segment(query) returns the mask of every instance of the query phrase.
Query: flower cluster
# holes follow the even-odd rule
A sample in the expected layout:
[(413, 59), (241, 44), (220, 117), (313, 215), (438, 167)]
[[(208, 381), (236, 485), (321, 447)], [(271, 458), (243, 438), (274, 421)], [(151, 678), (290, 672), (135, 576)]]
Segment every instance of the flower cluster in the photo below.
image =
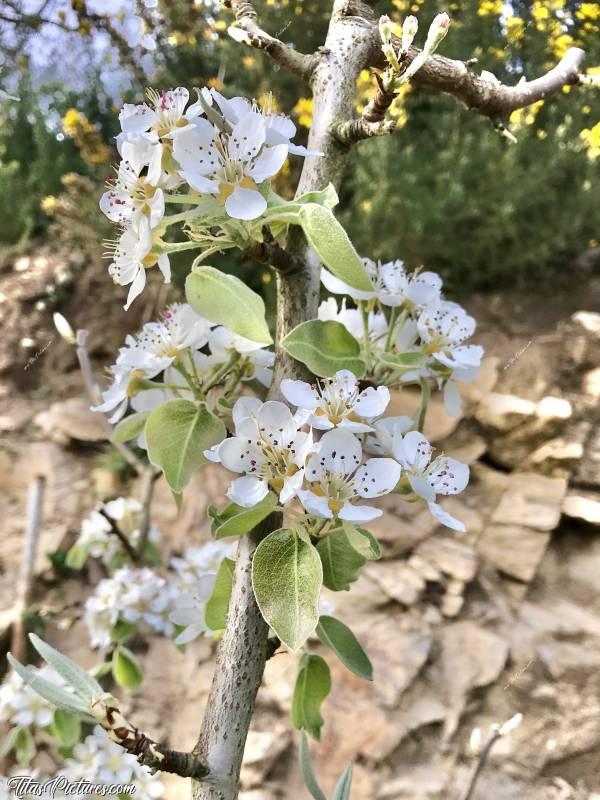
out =
[[(241, 381), (255, 378), (267, 387), (271, 383), (274, 355), (259, 344), (234, 334), (225, 327), (215, 325), (197, 314), (189, 304), (175, 303), (167, 308), (160, 320), (146, 323), (137, 335), (128, 337), (111, 369), (112, 383), (102, 396), (102, 403), (93, 409), (111, 414), (111, 422), (116, 422), (123, 417), (129, 406), (135, 411), (150, 411), (166, 401), (177, 397), (205, 399), (206, 393), (215, 385), (222, 382), (232, 373)], [(162, 373), (164, 377), (162, 383), (150, 383)], [(138, 440), (138, 446), (145, 447), (143, 434)]]
[[(347, 294), (367, 311), (363, 315), (359, 309), (347, 309), (345, 297), (339, 309), (333, 297), (323, 302), (319, 310), (319, 319), (340, 321), (375, 359), (374, 375), (388, 383), (409, 383), (424, 379), (433, 379), (444, 392), (444, 401), (449, 414), (455, 416), (460, 412), (460, 396), (455, 382), (471, 382), (477, 377), (484, 351), (481, 346), (464, 343), (474, 334), (476, 322), (459, 304), (443, 299), (441, 278), (433, 272), (416, 272), (410, 275), (399, 260), (385, 263), (362, 259), (373, 285), (373, 291), (359, 291), (344, 283), (326, 270), (322, 270), (322, 282), (329, 291), (335, 294)], [(394, 362), (395, 356), (412, 354), (411, 362)]]
[[(252, 221), (263, 215), (267, 208), (271, 178), (279, 172), (289, 154), (306, 155), (308, 151), (290, 142), (296, 131), (291, 120), (240, 97), (227, 99), (213, 89), (200, 89), (197, 101), (189, 105), (189, 90), (180, 87), (161, 93), (148, 89), (146, 104), (125, 104), (120, 113), (121, 132), (116, 139), (122, 160), (100, 203), (100, 208), (121, 230), (119, 237), (111, 245), (112, 260), (108, 270), (117, 284), (131, 285), (125, 309), (145, 288), (147, 269), (158, 266), (166, 283), (170, 281), (169, 253), (199, 245), (192, 242), (167, 244), (162, 237), (169, 225), (199, 219), (212, 228), (232, 221)], [(179, 214), (165, 216), (166, 203), (183, 203), (192, 208)]]
[[(208, 458), (241, 475), (232, 481), (228, 491), (229, 498), (242, 507), (252, 507), (265, 498), (270, 490), (277, 494), (282, 505), (297, 497), (308, 515), (322, 519), (338, 519), (360, 523), (371, 521), (382, 514), (382, 510), (369, 505), (369, 501), (396, 490), (408, 499), (424, 499), (432, 514), (443, 524), (462, 531), (465, 527), (435, 503), (437, 495), (455, 494), (465, 489), (469, 474), (467, 466), (442, 454), (432, 460), (433, 449), (422, 434), (413, 430), (414, 420), (406, 417), (382, 418), (391, 397), (386, 387), (360, 389), (358, 380), (350, 371), (342, 370), (333, 377), (312, 385), (302, 381), (284, 380), (281, 385), (283, 396), (298, 409), (294, 415), (285, 404), (277, 401), (262, 403), (254, 398), (240, 398), (233, 409), (234, 434), (206, 452)], [(313, 430), (326, 431), (317, 442)], [(365, 459), (362, 450), (376, 456)]]
[(86, 600), (84, 615), (92, 647), (105, 648), (112, 644), (114, 627), (119, 623), (126, 623), (167, 636), (175, 634), (175, 625), (186, 627), (193, 626), (193, 631), (185, 631), (177, 637), (176, 643), (181, 644), (191, 640), (205, 630), (203, 608), (212, 591), (218, 566), (223, 557), (231, 553), (231, 545), (217, 542), (210, 542), (202, 547), (189, 547), (182, 556), (171, 559), (171, 570), (165, 579), (150, 569), (123, 567), (97, 585), (94, 593)]
[[(117, 744), (111, 741), (105, 730), (97, 725), (91, 734), (82, 742), (76, 745), (73, 750), (73, 757), (66, 759), (64, 768), (58, 773), (63, 776), (72, 784), (81, 780), (97, 786), (110, 785), (135, 786), (135, 797), (144, 800), (153, 800), (164, 796), (164, 788), (159, 776), (152, 773), (150, 769), (140, 764), (135, 756), (126, 752)], [(82, 795), (88, 798), (94, 798), (102, 795), (96, 793)]]
[[(120, 541), (113, 531), (110, 520), (114, 522), (133, 547), (137, 548), (140, 538), (140, 524), (142, 520), (142, 505), (133, 498), (120, 498), (104, 503), (99, 510), (94, 510), (82, 523), (79, 537), (73, 547), (73, 552), (80, 552), (84, 558), (88, 556), (99, 559), (110, 568), (121, 562), (126, 554)], [(159, 541), (160, 533), (155, 526), (150, 525), (147, 540), (155, 544)]]
[[(52, 722), (54, 708), (23, 681), (21, 677), (14, 671), (10, 671), (7, 677), (0, 687), (0, 723), (7, 723), (13, 726), (45, 728)], [(40, 676), (59, 685), (64, 685), (62, 679), (51, 669), (45, 667), (40, 670)]]

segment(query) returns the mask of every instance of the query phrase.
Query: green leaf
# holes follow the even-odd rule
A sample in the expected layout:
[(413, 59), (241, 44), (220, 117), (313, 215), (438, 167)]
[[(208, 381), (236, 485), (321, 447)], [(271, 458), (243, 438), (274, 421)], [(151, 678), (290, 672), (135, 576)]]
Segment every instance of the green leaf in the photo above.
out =
[(352, 782), (352, 764), (350, 763), (342, 775), (337, 783), (331, 800), (349, 800)]
[(193, 472), (208, 460), (204, 457), (204, 450), (222, 441), (226, 435), (226, 429), (222, 421), (215, 416), (203, 402), (197, 404), (187, 399), (174, 399), (166, 402), (151, 412), (146, 422), (146, 433), (148, 448), (148, 457), (153, 464), (162, 468), (168, 483), (174, 493), (179, 494), (188, 482)]
[(351, 630), (345, 624), (331, 616), (322, 615), (317, 626), (317, 634), (321, 642), (332, 650), (349, 670), (360, 677), (369, 680), (373, 680), (373, 668), (371, 662)]
[(386, 365), (401, 370), (410, 370), (415, 369), (426, 363), (426, 356), (420, 352), (408, 352), (399, 354), (384, 352), (378, 356), (381, 362)]
[(270, 492), (265, 498), (252, 508), (245, 508), (233, 503), (229, 504), (221, 513), (212, 506), (208, 513), (212, 517), (211, 530), (213, 538), (218, 539), (241, 536), (251, 531), (270, 514), (277, 503), (277, 497), (274, 493)]
[(114, 650), (112, 661), (112, 668), (113, 676), (118, 686), (122, 688), (135, 693), (140, 689), (143, 681), (143, 672), (137, 660), (132, 652), (126, 647), (120, 645)]
[(151, 412), (148, 411), (134, 413), (126, 417), (119, 422), (115, 428), (111, 436), (111, 442), (127, 442), (137, 437), (143, 432), (147, 418)]
[(319, 785), (313, 770), (310, 755), (306, 733), (302, 730), (300, 736), (299, 761), (305, 784), (312, 797), (316, 800), (326, 800), (325, 796)]
[(312, 373), (321, 377), (331, 376), (338, 370), (347, 369), (351, 371), (358, 377), (362, 377), (365, 372), (365, 363), (360, 357), (361, 350), (359, 342), (352, 336), (344, 325), (336, 321), (309, 320), (297, 326), (281, 341), (281, 345), (292, 357), (306, 365)]
[(21, 664), (9, 653), (7, 658), (11, 666), (24, 681), (28, 685), (42, 697), (54, 706), (76, 714), (86, 721), (95, 724), (95, 720), (91, 714), (91, 704), (83, 700), (79, 697), (66, 691), (52, 682), (40, 676), (38, 670), (31, 666), (25, 666)]
[(18, 729), (18, 732), (14, 744), (15, 756), (19, 766), (24, 766), (29, 764), (33, 758), (36, 752), (35, 744), (32, 734), (28, 728), (22, 727)]
[(29, 637), (34, 647), (41, 656), (74, 690), (79, 697), (87, 701), (93, 701), (103, 695), (103, 690), (99, 683), (85, 670), (73, 661), (43, 641), (35, 634), (31, 633)]
[(223, 325), (238, 335), (262, 344), (271, 344), (273, 340), (269, 332), (265, 317), (265, 306), (262, 298), (243, 283), (239, 278), (224, 273), (209, 266), (203, 265), (188, 275), (185, 286), (186, 298), (194, 310), (212, 322)]
[(320, 706), (331, 690), (331, 677), (329, 667), (324, 659), (317, 655), (307, 653), (302, 657), (292, 699), (292, 723), (298, 730), (305, 730), (316, 740), (320, 740), (320, 733), (324, 720), (320, 712)]
[(94, 677), (99, 679), (109, 674), (112, 670), (112, 665), (110, 661), (106, 661), (104, 662), (100, 662), (91, 668), (90, 672)]
[(216, 577), (213, 591), (205, 607), (205, 622), (208, 628), (214, 631), (224, 629), (226, 622), (233, 583), (233, 577), (235, 566), (235, 562), (229, 558), (224, 558), (219, 566)]
[(351, 583), (357, 580), (359, 571), (367, 560), (351, 546), (343, 529), (336, 529), (318, 542), (317, 549), (323, 565), (323, 582), (326, 587), (334, 591), (348, 590)]
[(342, 526), (350, 544), (357, 552), (367, 560), (378, 560), (381, 556), (381, 551), (380, 546), (377, 540), (368, 530), (358, 527), (347, 521), (343, 521)]
[(120, 643), (124, 642), (132, 636), (136, 631), (137, 627), (135, 623), (131, 623), (120, 619), (111, 627), (110, 635), (113, 642)]
[(67, 747), (72, 747), (80, 741), (81, 735), (81, 722), (78, 717), (61, 709), (56, 709), (54, 713), (51, 729), (54, 736), (59, 739), (62, 746)]
[(18, 727), (13, 727), (9, 732), (0, 745), (0, 759), (2, 759), (12, 751), (15, 745), (18, 736), (20, 728)]
[(344, 229), (337, 220), (330, 209), (324, 206), (316, 204), (308, 204), (301, 207), (298, 213), (299, 223), (302, 227), (309, 243), (316, 252), (324, 265), (337, 277), (353, 288), (369, 292), (374, 291), (374, 287), (359, 256)]
[(68, 551), (65, 561), (65, 566), (74, 570), (80, 570), (84, 565), (89, 555), (90, 545), (76, 542)]
[(302, 539), (295, 530), (280, 529), (268, 535), (257, 547), (253, 560), (252, 577), (255, 596), (263, 617), (283, 642), (293, 650), (297, 650), (315, 630), (319, 616), (318, 605), (323, 573), (320, 560), (314, 547)]

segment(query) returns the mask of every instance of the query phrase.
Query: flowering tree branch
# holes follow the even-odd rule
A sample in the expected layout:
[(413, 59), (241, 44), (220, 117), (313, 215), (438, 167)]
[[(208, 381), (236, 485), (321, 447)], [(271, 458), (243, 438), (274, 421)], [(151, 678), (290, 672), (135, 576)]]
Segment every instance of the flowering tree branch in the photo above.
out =
[(226, 5), (232, 9), (236, 18), (236, 27), (230, 29), (230, 34), (236, 39), (265, 52), (277, 63), (289, 71), (308, 81), (319, 58), (317, 54), (301, 54), (288, 45), (264, 31), (258, 23), (258, 16), (250, 0), (227, 0)]

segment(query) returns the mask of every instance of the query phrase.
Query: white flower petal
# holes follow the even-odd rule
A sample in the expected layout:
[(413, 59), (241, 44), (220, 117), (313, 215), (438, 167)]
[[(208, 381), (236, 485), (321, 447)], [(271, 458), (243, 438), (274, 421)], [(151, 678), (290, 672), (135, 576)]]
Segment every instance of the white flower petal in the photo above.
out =
[(243, 476), (233, 481), (230, 486), (227, 492), (227, 496), (234, 502), (243, 507), (248, 508), (252, 507), (261, 501), (268, 494), (269, 488), (267, 482), (258, 478), (250, 476)]
[(361, 496), (366, 498), (377, 497), (390, 492), (394, 489), (400, 479), (401, 471), (401, 467), (396, 460), (389, 458), (372, 458), (367, 461), (365, 465), (359, 467), (355, 475), (355, 482), (357, 493)]
[(388, 388), (384, 386), (380, 386), (376, 390), (373, 386), (366, 389), (359, 395), (359, 398), (354, 407), (354, 411), (361, 417), (369, 419), (379, 416), (384, 413), (390, 401), (390, 393)]
[(338, 515), (339, 519), (356, 522), (368, 522), (382, 516), (383, 512), (381, 509), (360, 505), (355, 505), (351, 503), (345, 503)]
[(283, 379), (280, 386), (283, 396), (292, 404), (301, 409), (307, 409), (312, 410), (318, 407), (319, 400), (319, 396), (315, 388), (308, 383), (301, 380)]
[(454, 380), (448, 380), (445, 384), (443, 393), (443, 397), (445, 409), (448, 415), (452, 417), (456, 417), (460, 415), (462, 406), (462, 402), (460, 393)]
[(248, 174), (259, 184), (278, 173), (282, 167), (288, 155), (288, 148), (286, 144), (282, 144), (271, 147), (265, 147), (248, 171)]
[(127, 311), (137, 296), (143, 292), (146, 282), (146, 270), (140, 266), (138, 268), (129, 290), (126, 303), (123, 308)]
[(236, 186), (225, 202), (225, 209), (228, 215), (235, 219), (252, 220), (261, 216), (267, 210), (267, 202), (263, 196), (257, 190), (241, 188)]
[(327, 519), (333, 518), (333, 514), (328, 505), (328, 498), (316, 495), (315, 493), (309, 490), (299, 490), (297, 494), (303, 506), (308, 513), (312, 515)]
[(451, 528), (451, 529), (463, 532), (466, 530), (465, 525), (447, 512), (438, 504), (434, 502), (429, 502), (428, 507), (432, 515), (441, 523), (447, 527)]
[[(349, 432), (339, 428), (335, 428), (322, 436), (316, 455), (311, 458), (311, 463), (315, 458), (322, 467), (331, 472), (346, 475), (353, 473), (360, 463), (362, 455), (362, 445), (358, 438)], [(310, 475), (308, 480), (314, 480)]]

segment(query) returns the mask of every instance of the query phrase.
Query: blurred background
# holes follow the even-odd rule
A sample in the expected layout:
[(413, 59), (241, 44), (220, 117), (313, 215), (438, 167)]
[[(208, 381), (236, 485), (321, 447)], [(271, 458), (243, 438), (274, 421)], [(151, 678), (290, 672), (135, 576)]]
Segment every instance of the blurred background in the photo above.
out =
[[(315, 752), (315, 767), (329, 790), (348, 759), (355, 760), (355, 800), (462, 800), (474, 763), (471, 734), (523, 711), (526, 719), (511, 741), (499, 745), (473, 800), (598, 800), (600, 796), (600, 634), (597, 577), (600, 572), (600, 436), (598, 424), (600, 389), (600, 91), (577, 87), (513, 114), (506, 124), (517, 140), (513, 144), (451, 98), (407, 89), (391, 107), (399, 127), (393, 136), (364, 142), (353, 150), (338, 211), (361, 255), (385, 259), (402, 258), (410, 269), (423, 265), (443, 275), (447, 298), (458, 300), (479, 320), (476, 340), (488, 354), (480, 380), (466, 391), (463, 418), (451, 421), (434, 402), (426, 431), (438, 447), (472, 464), (471, 487), (449, 510), (468, 521), (468, 533), (447, 535), (407, 506), (387, 502), (385, 522), (372, 526), (384, 546), (384, 561), (370, 564), (352, 592), (333, 597), (337, 613), (364, 637), (380, 679), (367, 689), (340, 668), (325, 713), (324, 741)], [(0, 652), (3, 662), (14, 621), (15, 577), (22, 562), (26, 494), (37, 474), (47, 483), (30, 623), (87, 666), (96, 662), (81, 621), (81, 605), (102, 574), (92, 569), (78, 575), (64, 568), (65, 554), (95, 502), (140, 491), (132, 470), (108, 444), (84, 394), (74, 348), (59, 338), (51, 322), (56, 310), (89, 333), (89, 349), (99, 380), (125, 337), (180, 295), (190, 259), (176, 258), (174, 287), (154, 281), (127, 315), (121, 309), (127, 292), (109, 280), (103, 242), (114, 234), (97, 205), (118, 156), (114, 142), (122, 102), (141, 102), (146, 87), (207, 86), (269, 102), (296, 121), (299, 142), (305, 142), (313, 111), (308, 87), (226, 34), (232, 15), (214, 3), (187, 0), (5, 0), (0, 5), (0, 88), (19, 100), (0, 103), (0, 470), (3, 535), (0, 539)], [(447, 9), (453, 21), (440, 53), (476, 63), (509, 85), (544, 73), (574, 45), (586, 49), (585, 71), (600, 75), (600, 4), (565, 0), (469, 0), (454, 2), (392, 0), (379, 8), (397, 22), (416, 13), (423, 33), (436, 12)], [(191, 745), (213, 666), (214, 642), (201, 639), (183, 655), (157, 636), (137, 645), (146, 675), (142, 691), (131, 700), (136, 722), (181, 748)], [(244, 800), (303, 797), (287, 720), (292, 670), (287, 655), (270, 661), (247, 757)], [(152, 510), (168, 555), (207, 539), (206, 507), (221, 498), (228, 477), (208, 467), (191, 487), (180, 515), (160, 482)], [(331, 5), (324, 0), (267, 0), (259, 4), (262, 27), (308, 53), (323, 44)], [(214, 264), (242, 276), (273, 308), (274, 284), (270, 271), (229, 255)], [(280, 194), (292, 197), (302, 161), (291, 158), (276, 181)], [(371, 96), (375, 79), (366, 71), (357, 82), (356, 112)], [(53, 762), (42, 744), (33, 768), (51, 771)], [(394, 413), (409, 410), (410, 398), (394, 398)], [(186, 795), (167, 781), (169, 800)]]

